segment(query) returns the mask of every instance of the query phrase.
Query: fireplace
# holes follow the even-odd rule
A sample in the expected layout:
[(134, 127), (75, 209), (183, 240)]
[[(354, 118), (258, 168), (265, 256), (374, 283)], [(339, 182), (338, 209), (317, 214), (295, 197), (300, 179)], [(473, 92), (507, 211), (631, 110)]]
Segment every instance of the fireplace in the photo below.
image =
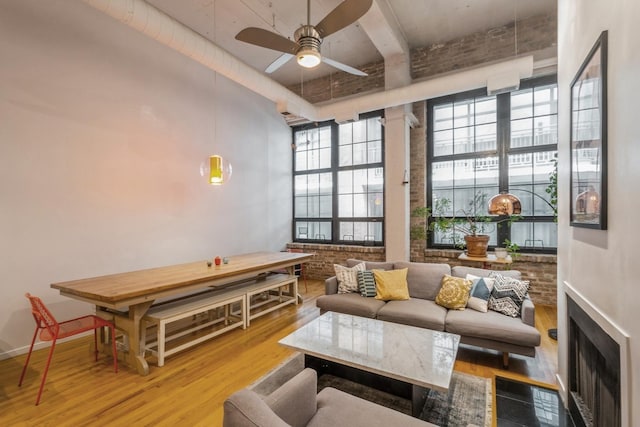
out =
[(621, 417), (621, 352), (620, 345), (584, 310), (567, 294), (568, 333), (568, 375), (569, 383), (568, 404), (571, 415), (576, 426), (603, 426), (620, 427), (622, 422)]

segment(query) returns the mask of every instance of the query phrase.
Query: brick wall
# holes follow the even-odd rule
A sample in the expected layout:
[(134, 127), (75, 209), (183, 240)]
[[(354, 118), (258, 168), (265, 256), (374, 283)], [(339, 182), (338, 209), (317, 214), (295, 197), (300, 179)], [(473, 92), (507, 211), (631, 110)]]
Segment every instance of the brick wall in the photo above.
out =
[[(512, 57), (517, 53), (518, 55), (536, 52), (551, 48), (556, 49), (557, 29), (557, 18), (555, 14), (531, 17), (506, 25), (475, 33), (445, 42), (412, 49), (411, 54), (411, 75), (413, 79), (421, 79), (452, 71)], [(315, 103), (362, 93), (380, 91), (384, 89), (384, 64), (382, 60), (357, 67), (370, 75), (366, 77), (360, 77), (339, 71), (334, 72), (328, 76), (289, 86), (287, 88), (311, 102)], [(515, 35), (517, 30), (517, 44)]]
[(374, 261), (385, 261), (385, 249), (382, 247), (376, 247), (341, 245), (313, 244), (299, 243), (288, 243), (287, 248), (301, 249), (306, 253), (313, 253), (316, 255), (305, 265), (307, 277), (311, 279), (316, 279), (323, 280), (334, 275), (334, 269), (333, 264), (337, 264), (346, 265), (345, 261), (350, 258)]
[[(550, 305), (555, 306), (557, 302), (556, 297), (557, 281), (556, 283), (557, 271), (557, 259), (556, 255), (539, 254), (523, 254), (517, 255), (510, 268), (522, 272), (522, 280), (528, 280), (530, 284), (529, 294), (533, 302), (537, 304)], [(482, 268), (482, 263), (468, 262), (463, 263), (457, 259), (462, 251), (458, 250), (448, 250), (422, 249), (423, 257), (412, 258), (412, 261), (420, 262), (441, 263), (446, 263), (452, 266), (459, 265), (464, 265)], [(491, 266), (497, 270), (503, 269), (501, 265)]]
[(556, 45), (557, 23), (557, 17), (553, 15), (542, 15), (518, 21), (517, 26), (517, 44), (515, 35), (516, 27), (513, 23), (483, 32), (479, 32), (446, 42), (413, 49), (411, 53), (411, 75), (414, 80), (503, 59), (519, 54), (531, 53), (551, 47)]
[[(314, 253), (315, 255), (306, 265), (306, 273), (308, 278), (322, 280), (334, 275), (333, 264), (345, 265), (345, 261), (350, 258), (371, 261), (385, 261), (385, 248), (342, 245), (309, 244), (295, 243), (289, 243), (286, 247), (301, 249), (307, 253)], [(529, 295), (535, 304), (556, 305), (556, 255), (528, 254), (519, 254), (510, 268), (521, 271), (523, 279), (530, 281)], [(458, 260), (461, 250), (441, 250), (425, 249), (421, 247), (421, 257), (412, 257), (412, 261), (417, 262), (440, 263), (446, 263), (452, 266), (464, 264)], [(470, 262), (463, 265), (482, 267), (479, 263)], [(496, 266), (496, 270), (500, 270), (503, 266)]]
[[(426, 102), (421, 102), (415, 102), (412, 107), (414, 116), (418, 119), (418, 123), (410, 130), (410, 213), (417, 207), (426, 206), (426, 117)], [(410, 240), (410, 260), (419, 259), (423, 256), (426, 240)], [(410, 226), (426, 226), (426, 220), (419, 218), (410, 217)]]
[(369, 75), (365, 77), (357, 76), (340, 71), (336, 71), (327, 76), (323, 77), (299, 84), (288, 86), (287, 88), (312, 103), (316, 103), (355, 94), (361, 94), (367, 92), (373, 92), (383, 90), (385, 85), (384, 80), (384, 63), (383, 60), (357, 67)]

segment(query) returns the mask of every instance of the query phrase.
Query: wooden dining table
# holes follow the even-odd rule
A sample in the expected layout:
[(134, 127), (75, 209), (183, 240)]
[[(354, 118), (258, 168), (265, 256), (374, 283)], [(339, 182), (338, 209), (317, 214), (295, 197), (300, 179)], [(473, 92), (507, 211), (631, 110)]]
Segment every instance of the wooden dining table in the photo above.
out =
[(128, 336), (129, 350), (125, 355), (125, 361), (142, 375), (148, 375), (149, 367), (144, 355), (144, 332), (142, 328), (142, 318), (156, 300), (207, 288), (220, 288), (243, 280), (247, 280), (272, 271), (286, 269), (292, 274), (295, 265), (307, 262), (315, 254), (305, 253), (275, 252), (258, 252), (228, 257), (228, 263), (215, 264), (204, 260), (195, 262), (108, 275), (50, 284), (52, 288), (59, 290), (61, 295), (96, 305), (96, 314), (114, 321), (117, 329), (122, 331)]

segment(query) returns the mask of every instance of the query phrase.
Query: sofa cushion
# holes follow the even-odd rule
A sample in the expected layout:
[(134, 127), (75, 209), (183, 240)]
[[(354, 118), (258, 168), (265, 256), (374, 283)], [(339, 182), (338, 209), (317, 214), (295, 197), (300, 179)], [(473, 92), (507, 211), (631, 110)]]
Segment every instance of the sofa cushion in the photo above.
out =
[(405, 300), (409, 299), (409, 295), (406, 277), (407, 275), (407, 269), (400, 269), (387, 271), (374, 269), (373, 271), (375, 279), (377, 292), (375, 298), (379, 300), (387, 301), (394, 300)]
[(233, 394), (226, 399), (223, 405), (224, 410), (223, 421), (223, 427), (290, 427), (290, 425), (283, 421), (267, 404), (257, 393), (247, 389), (243, 389)]
[[(488, 277), (495, 271), (480, 268), (461, 266), (454, 266), (452, 269), (451, 275), (457, 277), (465, 277), (469, 274), (481, 277)], [(521, 272), (517, 270), (504, 270), (498, 272), (506, 277), (511, 277), (520, 280), (521, 278)]]
[(401, 426), (406, 427), (425, 427), (434, 425), (402, 413), (346, 393), (331, 387), (326, 387), (317, 396), (318, 408), (316, 414), (309, 423), (309, 427), (327, 426), (376, 427)]
[(408, 268), (407, 281), (409, 289), (409, 295), (413, 298), (418, 298), (434, 300), (440, 289), (441, 285), (441, 281), (445, 274), (451, 275), (451, 269), (448, 264), (432, 263), (406, 262), (396, 262), (393, 267), (397, 269), (404, 268)]
[(347, 259), (346, 263), (348, 267), (352, 267), (360, 263), (364, 262), (366, 266), (366, 270), (380, 269), (381, 270), (391, 270), (395, 267), (393, 262), (385, 262), (365, 261), (354, 259)]
[(440, 331), (444, 331), (445, 319), (448, 310), (438, 305), (433, 301), (416, 298), (412, 298), (404, 301), (388, 301), (378, 312), (376, 319), (398, 323)]
[(317, 408), (316, 400), (317, 388), (317, 373), (313, 369), (307, 368), (302, 371), (279, 387), (264, 399), (270, 408), (284, 421), (293, 427), (303, 427), (307, 425), (311, 418), (315, 415)]
[(488, 308), (508, 316), (516, 318), (520, 318), (521, 307), (524, 300), (526, 298), (529, 287), (529, 282), (515, 279), (510, 277), (506, 277), (498, 273), (494, 272), (489, 276), (494, 279), (494, 287), (488, 302)]
[(435, 302), (439, 305), (449, 309), (459, 310), (463, 310), (466, 308), (472, 284), (472, 280), (445, 275), (442, 280), (442, 286), (436, 297)]
[(524, 323), (518, 318), (511, 318), (490, 310), (486, 313), (482, 313), (474, 310), (467, 310), (461, 311), (455, 310), (451, 310), (446, 313), (445, 330), (450, 333), (519, 345), (529, 347), (539, 346), (540, 342), (540, 335), (537, 329)]
[(363, 262), (351, 267), (346, 267), (338, 264), (334, 264), (334, 269), (338, 282), (338, 293), (341, 294), (354, 292), (358, 292), (357, 271), (365, 271), (365, 263)]
[(469, 299), (467, 303), (467, 307), (484, 313), (488, 312), (488, 303), (494, 284), (494, 279), (486, 277), (479, 277), (471, 274), (467, 274), (466, 279), (471, 280), (473, 284), (470, 292)]
[(374, 273), (370, 269), (365, 271), (358, 271), (357, 276), (358, 286), (361, 296), (366, 297), (375, 297), (377, 293), (376, 289), (376, 285)]
[(378, 311), (381, 307), (385, 305), (385, 302), (374, 298), (366, 298), (356, 293), (350, 293), (348, 294), (338, 294), (324, 295), (317, 298), (316, 302), (316, 306), (325, 311), (332, 311), (370, 318), (375, 318)]

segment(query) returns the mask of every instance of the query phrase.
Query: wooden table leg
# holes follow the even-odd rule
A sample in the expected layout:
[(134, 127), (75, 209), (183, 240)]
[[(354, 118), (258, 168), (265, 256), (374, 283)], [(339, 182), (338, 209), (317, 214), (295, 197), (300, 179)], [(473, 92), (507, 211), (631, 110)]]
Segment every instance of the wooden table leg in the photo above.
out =
[[(296, 294), (297, 302), (296, 306), (298, 304), (302, 304), (304, 301), (300, 293), (296, 290), (295, 292)], [(287, 269), (289, 275), (295, 276), (295, 265), (293, 265), (286, 268), (286, 271)]]
[(129, 339), (129, 352), (125, 360), (130, 366), (135, 367), (138, 373), (143, 376), (148, 375), (149, 371), (149, 366), (144, 356), (145, 338), (142, 329), (142, 318), (154, 301), (148, 301), (143, 303), (133, 305), (129, 307), (128, 317), (120, 316), (116, 316), (116, 327), (126, 333)]

